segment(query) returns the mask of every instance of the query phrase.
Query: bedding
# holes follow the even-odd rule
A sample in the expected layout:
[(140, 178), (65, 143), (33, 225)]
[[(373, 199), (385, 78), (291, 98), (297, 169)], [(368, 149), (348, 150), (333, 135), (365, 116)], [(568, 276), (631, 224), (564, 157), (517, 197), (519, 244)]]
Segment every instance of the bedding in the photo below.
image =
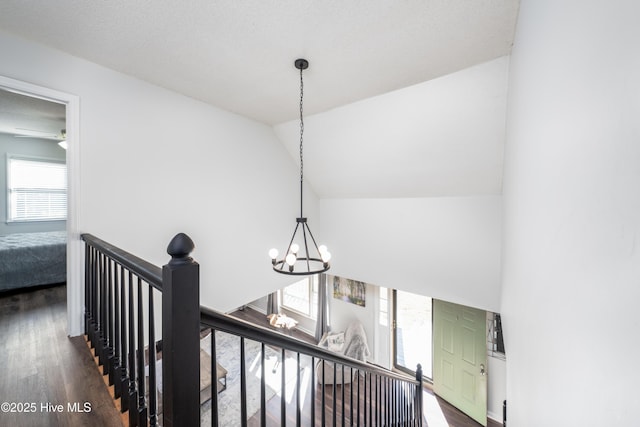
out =
[(66, 282), (66, 231), (54, 231), (56, 232), (18, 233), (0, 236), (0, 291), (42, 285)]

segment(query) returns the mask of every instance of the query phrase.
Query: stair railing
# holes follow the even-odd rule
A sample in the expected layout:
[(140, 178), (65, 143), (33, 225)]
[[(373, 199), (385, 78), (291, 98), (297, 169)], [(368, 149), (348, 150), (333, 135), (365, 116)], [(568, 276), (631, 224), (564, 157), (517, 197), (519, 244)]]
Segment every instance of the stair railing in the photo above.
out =
[[(199, 265), (188, 256), (193, 249), (193, 243), (189, 237), (181, 233), (172, 238), (167, 250), (172, 259), (162, 269), (90, 234), (82, 234), (85, 245), (85, 333), (106, 376), (123, 413), (128, 412), (129, 426), (199, 426)], [(156, 328), (159, 324), (156, 315), (157, 300), (161, 300), (160, 318), (162, 329), (161, 340), (156, 340)], [(161, 373), (157, 368), (157, 351), (162, 351)], [(157, 386), (162, 381), (162, 402), (159, 401)]]
[[(308, 386), (311, 404), (308, 422), (312, 425), (319, 425), (396, 426), (423, 426), (422, 371), (418, 364), (416, 379), (388, 371), (371, 364), (361, 362), (209, 309), (199, 305), (199, 265), (189, 256), (194, 248), (191, 238), (181, 233), (173, 238), (167, 249), (172, 260), (160, 268), (89, 234), (82, 235), (85, 245), (85, 333), (109, 382), (114, 388), (114, 398), (120, 399), (122, 413), (128, 411), (129, 426), (200, 426), (200, 335), (203, 328), (211, 328), (211, 426), (220, 427), (220, 413), (226, 408), (218, 408), (217, 380), (216, 333), (229, 333), (240, 338), (240, 383), (241, 426), (247, 426), (247, 387), (244, 345), (248, 339), (260, 343), (261, 377), (260, 426), (266, 426), (267, 406), (265, 388), (265, 352), (268, 347), (279, 352), (282, 365), (291, 355), (297, 366), (295, 416), (288, 420), (284, 389), (287, 380), (282, 366), (280, 424), (302, 426), (300, 364), (301, 356), (311, 359), (311, 380)], [(156, 304), (161, 299), (161, 340), (156, 340)], [(330, 388), (325, 382), (325, 369), (333, 372)], [(316, 369), (321, 369), (320, 384), (315, 385)], [(341, 382), (347, 375), (351, 378), (349, 386)], [(161, 369), (156, 368), (161, 350)]]
[[(374, 365), (353, 359), (255, 324), (202, 307), (201, 316), (202, 327), (236, 336), (240, 338), (241, 426), (248, 426), (246, 395), (246, 367), (244, 349), (247, 339), (260, 343), (260, 405), (259, 426), (266, 426), (267, 410), (265, 375), (265, 354), (267, 346), (280, 353), (279, 358), (281, 364), (294, 362), (295, 380), (295, 416), (288, 416), (285, 388), (287, 382), (285, 366), (281, 366), (280, 403), (280, 425), (363, 426), (422, 426), (422, 368), (418, 364), (415, 378), (389, 371)], [(301, 355), (310, 358), (311, 380), (304, 391), (301, 382)], [(217, 411), (217, 393), (212, 393), (212, 427), (224, 427), (219, 421)], [(304, 410), (310, 416), (302, 420), (301, 399), (302, 394), (310, 395), (309, 408)], [(212, 336), (210, 352), (211, 356), (211, 372), (215, 372), (216, 338)], [(326, 370), (330, 371), (329, 384), (325, 383)], [(350, 377), (349, 386), (342, 381)], [(318, 373), (318, 384), (314, 383)]]

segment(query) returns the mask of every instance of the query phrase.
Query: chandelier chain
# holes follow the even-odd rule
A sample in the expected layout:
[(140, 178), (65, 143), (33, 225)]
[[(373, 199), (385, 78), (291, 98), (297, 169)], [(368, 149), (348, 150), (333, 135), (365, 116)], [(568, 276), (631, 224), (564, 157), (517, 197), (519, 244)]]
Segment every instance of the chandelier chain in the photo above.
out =
[(302, 185), (303, 179), (303, 135), (304, 131), (303, 108), (303, 70), (301, 67), (300, 72), (300, 180)]

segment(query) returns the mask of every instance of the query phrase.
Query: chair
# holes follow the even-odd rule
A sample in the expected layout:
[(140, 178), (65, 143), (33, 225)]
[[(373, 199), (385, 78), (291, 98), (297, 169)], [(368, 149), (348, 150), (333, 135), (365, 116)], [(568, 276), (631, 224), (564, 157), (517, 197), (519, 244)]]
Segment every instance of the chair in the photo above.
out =
[[(323, 336), (318, 345), (329, 350), (342, 355), (364, 362), (371, 356), (368, 346), (366, 334), (362, 323), (358, 321), (353, 321), (348, 326), (344, 332), (332, 333), (327, 333)], [(322, 363), (324, 363), (324, 385), (334, 384), (334, 364), (331, 362), (319, 361), (316, 365), (316, 376), (318, 383), (322, 384)], [(345, 366), (344, 370), (345, 374), (345, 378), (343, 380), (342, 371), (342, 365), (336, 365), (335, 380), (335, 384), (347, 384), (352, 381), (351, 369)], [(357, 373), (354, 371), (353, 376)]]

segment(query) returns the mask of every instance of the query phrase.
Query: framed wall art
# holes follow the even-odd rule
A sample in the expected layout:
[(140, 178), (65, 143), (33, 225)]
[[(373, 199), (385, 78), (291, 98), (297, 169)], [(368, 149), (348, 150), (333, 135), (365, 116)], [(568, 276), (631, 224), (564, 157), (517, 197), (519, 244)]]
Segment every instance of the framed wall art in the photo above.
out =
[(333, 297), (337, 299), (364, 307), (366, 300), (366, 283), (336, 276), (333, 276)]

